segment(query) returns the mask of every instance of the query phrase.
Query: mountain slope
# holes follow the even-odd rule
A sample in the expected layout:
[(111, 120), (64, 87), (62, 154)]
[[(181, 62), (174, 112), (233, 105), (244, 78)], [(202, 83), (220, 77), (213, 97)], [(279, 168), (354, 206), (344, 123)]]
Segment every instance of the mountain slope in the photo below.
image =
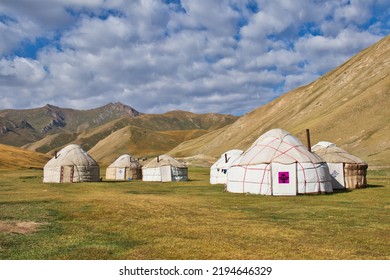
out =
[(99, 141), (93, 148), (88, 151), (90, 155), (101, 164), (108, 164), (114, 161), (119, 155), (126, 153), (139, 158), (154, 156), (162, 154), (170, 150), (185, 140), (195, 138), (208, 132), (205, 130), (186, 130), (164, 131), (154, 131), (152, 130), (134, 126), (127, 126), (114, 132), (107, 137)]
[(16, 146), (20, 146), (38, 141), (49, 135), (61, 133), (78, 133), (87, 129), (99, 126), (115, 119), (126, 117), (133, 117), (141, 115), (138, 111), (126, 105), (119, 103), (111, 103), (98, 108), (87, 110), (77, 110), (53, 106), (48, 104), (41, 108), (21, 110), (17, 110), (9, 109), (0, 111), (0, 143)]
[[(129, 153), (138, 157), (146, 157), (164, 154), (184, 141), (196, 138), (211, 131), (225, 126), (234, 122), (238, 117), (229, 115), (213, 114), (196, 114), (184, 111), (173, 111), (162, 114), (146, 114), (138, 117), (122, 119), (108, 124), (92, 131), (87, 131), (74, 142), (91, 148), (89, 151), (94, 158), (98, 161), (105, 164), (110, 162), (123, 153)], [(97, 143), (92, 148), (91, 143)], [(95, 138), (95, 142), (90, 140)], [(96, 137), (97, 133), (101, 136)], [(97, 138), (101, 140), (96, 142)]]
[[(98, 144), (104, 150), (99, 152), (97, 147), (93, 149), (98, 161), (102, 159), (103, 163), (112, 158), (110, 154), (114, 157), (125, 151), (134, 155), (141, 156), (147, 156), (165, 153), (186, 140), (198, 137), (206, 133), (211, 130), (217, 129), (234, 122), (238, 117), (229, 115), (213, 114), (198, 114), (182, 111), (173, 111), (163, 114), (147, 114), (134, 117), (128, 117), (116, 119), (78, 132), (65, 131), (49, 134), (41, 140), (21, 146), (26, 149), (43, 153), (53, 154), (54, 150), (57, 150), (70, 143), (74, 143), (82, 146), (84, 150), (88, 151)], [(127, 128), (130, 132), (126, 137), (118, 131)], [(128, 149), (123, 149), (126, 145)], [(98, 155), (105, 155), (101, 157)]]
[(28, 168), (42, 168), (46, 164), (50, 157), (46, 155), (34, 152), (11, 146), (0, 144), (0, 169), (6, 169), (13, 168), (11, 169)]
[(390, 93), (390, 35), (379, 42), (364, 50), (340, 66), (310, 84), (293, 90), (265, 105), (256, 109), (242, 117), (231, 125), (220, 130), (181, 144), (169, 153), (176, 156), (211, 155), (215, 157), (232, 148), (246, 149), (262, 134), (271, 128), (280, 127), (296, 135), (305, 142), (305, 129), (310, 129), (312, 144), (324, 140), (334, 142), (343, 148), (355, 154), (371, 164), (388, 164), (390, 160)]

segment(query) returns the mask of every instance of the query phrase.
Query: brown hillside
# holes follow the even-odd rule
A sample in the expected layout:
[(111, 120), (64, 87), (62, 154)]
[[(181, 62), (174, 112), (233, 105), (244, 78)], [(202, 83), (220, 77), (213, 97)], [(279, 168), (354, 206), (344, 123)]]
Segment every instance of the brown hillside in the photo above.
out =
[(128, 106), (120, 103), (110, 103), (98, 108), (86, 110), (77, 110), (66, 108), (62, 108), (48, 104), (41, 108), (16, 110), (14, 109), (0, 110), (0, 143), (15, 146), (21, 146), (30, 144), (40, 140), (52, 134), (64, 134), (73, 135), (73, 140), (77, 134), (89, 128), (94, 128), (111, 121), (125, 117), (135, 117), (143, 114)]
[(164, 131), (155, 131), (138, 127), (131, 126), (127, 126), (112, 133), (112, 134), (98, 142), (89, 152), (91, 156), (101, 164), (107, 165), (114, 161), (119, 156), (126, 153), (136, 157), (147, 157), (154, 156), (165, 153), (173, 148), (183, 141), (204, 135), (208, 131), (204, 130), (186, 130)]
[(129, 125), (150, 129), (156, 131), (183, 130), (191, 130), (195, 129), (208, 130), (212, 130), (217, 129), (232, 123), (238, 119), (238, 117), (230, 115), (217, 114), (213, 113), (203, 114), (196, 114), (191, 112), (176, 110), (177, 111), (172, 111), (162, 114), (145, 114), (132, 119)]
[(386, 165), (390, 163), (390, 104), (390, 35), (379, 42), (362, 51), (340, 66), (308, 85), (295, 89), (267, 104), (245, 115), (231, 125), (191, 141), (183, 143), (169, 153), (178, 156), (192, 156), (201, 154), (210, 155), (217, 157), (226, 150), (233, 148), (245, 149), (262, 134), (272, 128), (280, 127), (298, 136), (301, 140), (305, 141), (305, 128), (310, 129), (312, 145), (321, 140), (333, 142), (371, 164)]
[[(182, 142), (199, 136), (204, 134), (208, 131), (220, 128), (234, 122), (238, 117), (230, 115), (215, 114), (211, 113), (207, 114), (196, 114), (184, 111), (174, 111), (163, 114), (146, 114), (133, 117), (127, 117), (111, 120), (94, 127), (88, 127), (74, 131), (64, 131), (50, 134), (39, 140), (21, 146), (26, 149), (43, 153), (53, 154), (53, 151), (61, 148), (71, 143), (79, 144), (84, 150), (88, 151), (107, 137), (112, 141), (116, 142), (112, 136), (115, 132), (126, 127), (132, 127), (133, 130), (138, 127), (138, 131), (148, 131), (148, 137), (134, 137), (130, 140), (137, 148), (137, 153), (143, 155), (147, 155), (151, 154), (150, 147), (160, 147), (152, 149), (155, 153), (165, 153)], [(175, 131), (174, 136), (170, 136), (166, 139), (163, 138), (161, 143), (149, 136), (156, 135), (163, 135), (163, 132), (169, 132)], [(112, 153), (116, 154), (115, 146), (113, 148)], [(144, 146), (146, 150), (139, 149)], [(164, 143), (167, 139), (169, 139), (168, 143)], [(181, 135), (179, 138), (175, 135)]]
[(0, 144), (0, 169), (6, 169), (13, 168), (11, 169), (38, 168), (43, 168), (46, 163), (50, 158), (49, 156), (42, 154), (11, 146)]

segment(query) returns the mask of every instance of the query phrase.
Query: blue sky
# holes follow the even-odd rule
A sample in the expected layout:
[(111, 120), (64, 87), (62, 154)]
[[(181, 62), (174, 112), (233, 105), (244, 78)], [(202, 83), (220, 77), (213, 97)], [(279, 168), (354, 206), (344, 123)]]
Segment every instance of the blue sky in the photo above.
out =
[(41, 107), (48, 103), (56, 106), (83, 109), (93, 108), (112, 102), (121, 102), (145, 113), (161, 113), (178, 109), (201, 113), (212, 112), (239, 115), (246, 113), (297, 87), (308, 83), (341, 64), (358, 52), (378, 41), (389, 34), (390, 26), (389, 1), (380, 0), (338, 1), (226, 0), (142, 0), (136, 1), (110, 0), (1, 0), (0, 5), (0, 109), (12, 108), (19, 109)]

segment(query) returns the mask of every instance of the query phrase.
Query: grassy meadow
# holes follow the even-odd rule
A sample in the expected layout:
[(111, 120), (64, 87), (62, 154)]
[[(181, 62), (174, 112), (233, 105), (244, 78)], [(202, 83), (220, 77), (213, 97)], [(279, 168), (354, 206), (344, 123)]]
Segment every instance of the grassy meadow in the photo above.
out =
[(274, 197), (226, 193), (222, 185), (209, 185), (209, 168), (194, 167), (189, 170), (191, 182), (160, 183), (139, 181), (62, 184), (42, 183), (42, 170), (37, 169), (19, 170), (0, 169), (0, 259), (46, 259), (102, 259), (115, 259), (150, 260), (167, 259), (194, 260), (241, 259), (245, 260), (260, 259), (390, 259), (390, 170), (369, 171), (369, 188), (324, 195), (311, 195), (291, 197)]

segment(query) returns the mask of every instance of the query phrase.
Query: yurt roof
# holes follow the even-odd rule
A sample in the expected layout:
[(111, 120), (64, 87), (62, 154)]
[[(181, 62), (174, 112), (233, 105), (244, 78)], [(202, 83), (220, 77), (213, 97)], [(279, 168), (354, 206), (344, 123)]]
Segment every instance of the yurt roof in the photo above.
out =
[(57, 152), (57, 156), (56, 156), (49, 160), (45, 166), (46, 167), (51, 167), (71, 165), (82, 166), (98, 166), (97, 162), (79, 146), (75, 144), (70, 144), (59, 151)]
[(224, 158), (225, 154), (229, 155), (228, 156), (228, 157), (234, 155), (240, 155), (244, 152), (241, 150), (237, 149), (234, 149), (227, 151), (221, 155), (221, 158)]
[(247, 151), (244, 152), (241, 159), (238, 164), (241, 165), (248, 165), (275, 162), (285, 164), (290, 164), (296, 162), (305, 162), (320, 163), (325, 161), (321, 157), (309, 151), (307, 147), (297, 138), (285, 130), (279, 128), (275, 128), (265, 133), (258, 138)]
[(327, 162), (332, 163), (352, 163), (367, 164), (359, 158), (351, 154), (339, 147), (335, 144), (330, 142), (324, 141), (322, 141), (311, 147), (313, 152), (317, 154)]
[(132, 156), (128, 154), (124, 154), (120, 156), (119, 156), (116, 160), (107, 167), (112, 168), (118, 167), (119, 168), (131, 167), (135, 167), (140, 166), (139, 161), (131, 157)]
[[(220, 166), (222, 167), (227, 164), (230, 166), (231, 163), (241, 155), (242, 155), (243, 151), (238, 149), (234, 149), (227, 151), (220, 156), (220, 157), (212, 166), (217, 167), (215, 166)], [(225, 154), (229, 162), (224, 162), (226, 161)]]
[(165, 166), (169, 165), (172, 166), (180, 168), (184, 168), (186, 167), (185, 163), (179, 161), (172, 157), (168, 155), (161, 155), (157, 157), (156, 157), (143, 166), (143, 168), (151, 168)]

